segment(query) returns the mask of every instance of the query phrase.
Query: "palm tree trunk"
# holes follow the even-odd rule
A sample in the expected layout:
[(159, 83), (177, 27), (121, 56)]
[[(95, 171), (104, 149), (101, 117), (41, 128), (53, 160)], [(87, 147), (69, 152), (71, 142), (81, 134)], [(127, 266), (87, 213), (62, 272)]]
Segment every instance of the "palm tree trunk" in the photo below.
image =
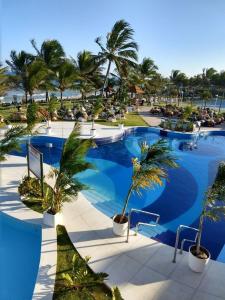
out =
[(28, 94), (30, 95), (29, 100), (30, 104), (31, 103), (33, 102), (32, 93)]
[(199, 230), (196, 243), (196, 254), (198, 255), (200, 254), (201, 238), (203, 226), (204, 216), (202, 215), (200, 216), (199, 225)]
[(131, 193), (133, 189), (133, 184), (131, 184), (127, 194), (124, 206), (122, 212), (120, 220), (120, 222), (122, 222), (124, 215), (125, 215), (128, 204), (131, 194)]
[(221, 109), (224, 96), (224, 91), (223, 94), (220, 100), (219, 111), (220, 114)]
[(28, 101), (28, 93), (29, 92), (25, 91), (25, 102), (27, 105)]
[(46, 90), (46, 102), (50, 101), (49, 100), (48, 90), (47, 92)]
[(61, 89), (60, 93), (60, 97), (61, 105), (61, 109), (63, 106), (63, 100), (62, 95), (63, 93)]
[(107, 81), (110, 69), (111, 65), (111, 61), (109, 60), (107, 71), (105, 77), (102, 91), (101, 96), (102, 97), (103, 97), (105, 88), (106, 86)]

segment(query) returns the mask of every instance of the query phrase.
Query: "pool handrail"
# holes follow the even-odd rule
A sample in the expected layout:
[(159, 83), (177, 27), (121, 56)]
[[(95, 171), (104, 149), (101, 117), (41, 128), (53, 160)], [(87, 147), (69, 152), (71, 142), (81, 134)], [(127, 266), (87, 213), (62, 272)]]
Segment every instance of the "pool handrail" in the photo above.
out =
[(188, 229), (192, 230), (196, 232), (196, 235), (194, 240), (187, 239), (183, 239), (181, 242), (181, 245), (180, 254), (182, 254), (183, 250), (184, 243), (188, 241), (189, 242), (196, 242), (199, 230), (199, 229), (185, 225), (179, 225), (176, 232), (176, 238), (174, 250), (174, 254), (172, 262), (175, 263), (176, 263), (176, 258), (178, 246), (179, 242), (180, 234), (183, 229)]
[(150, 212), (138, 209), (133, 209), (133, 207), (130, 211), (130, 213), (128, 215), (128, 223), (127, 234), (127, 238), (126, 242), (129, 242), (129, 233), (130, 229), (131, 219), (132, 212), (137, 212), (149, 215), (156, 217), (156, 219), (154, 223), (154, 224), (142, 222), (138, 222), (136, 225), (135, 230), (135, 234), (139, 233), (138, 232), (138, 229), (140, 225), (148, 226), (153, 227), (157, 226), (158, 223), (160, 218), (160, 215), (155, 213)]

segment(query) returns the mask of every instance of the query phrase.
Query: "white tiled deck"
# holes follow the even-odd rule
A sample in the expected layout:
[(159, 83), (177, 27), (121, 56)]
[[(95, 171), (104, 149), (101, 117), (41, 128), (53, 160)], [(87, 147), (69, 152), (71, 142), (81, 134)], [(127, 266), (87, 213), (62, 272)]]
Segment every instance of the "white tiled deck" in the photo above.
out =
[[(57, 250), (57, 246), (56, 233), (55, 229), (42, 226), (42, 215), (26, 207), (21, 201), (17, 189), (19, 183), (27, 170), (25, 158), (14, 156), (8, 156), (7, 160), (1, 163), (0, 168), (0, 211), (6, 214), (23, 221), (41, 225), (42, 227), (42, 232), (41, 255), (38, 274), (35, 288), (33, 296), (33, 299), (37, 300), (41, 299), (46, 300), (51, 300), (53, 294), (56, 268)], [(23, 276), (24, 270), (21, 270), (21, 276)], [(16, 299), (15, 297), (10, 299)]]
[(123, 297), (128, 300), (150, 300), (154, 299), (163, 300), (187, 299), (202, 300), (214, 300), (225, 299), (225, 264), (220, 263), (215, 261), (211, 261), (206, 272), (202, 274), (195, 273), (190, 270), (187, 263), (188, 255), (185, 251), (183, 255), (177, 254), (177, 264), (172, 262), (174, 248), (145, 237), (141, 235), (135, 236), (131, 235), (129, 243), (125, 242), (126, 238), (114, 236), (112, 232), (112, 220), (96, 209), (80, 194), (78, 200), (72, 203), (67, 203), (64, 209), (65, 224), (71, 239), (77, 249), (82, 256), (91, 256), (90, 267), (97, 272), (101, 271), (109, 274), (109, 278), (107, 282), (110, 286), (119, 286)]
[[(59, 137), (63, 138), (67, 138), (71, 132), (73, 128), (75, 123), (73, 122), (66, 122), (58, 121), (56, 122), (51, 122), (50, 126), (51, 128), (51, 136)], [(122, 130), (117, 126), (106, 126), (99, 124), (95, 124), (96, 132), (96, 138), (108, 138), (116, 136), (122, 133)], [(91, 122), (85, 122), (81, 123), (81, 138), (90, 138), (91, 136), (90, 131), (92, 126)], [(44, 126), (40, 124), (36, 126), (37, 131), (41, 133), (45, 134), (46, 131)]]

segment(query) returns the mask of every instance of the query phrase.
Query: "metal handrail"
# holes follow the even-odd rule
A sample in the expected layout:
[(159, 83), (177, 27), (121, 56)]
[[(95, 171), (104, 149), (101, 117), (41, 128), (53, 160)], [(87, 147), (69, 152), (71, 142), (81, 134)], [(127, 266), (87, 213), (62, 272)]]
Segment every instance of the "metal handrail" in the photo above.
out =
[(128, 215), (128, 221), (127, 238), (127, 242), (129, 242), (129, 235), (131, 219), (132, 212), (138, 212), (149, 215), (156, 217), (156, 219), (155, 224), (151, 224), (143, 222), (138, 222), (136, 225), (135, 229), (135, 233), (136, 235), (138, 233), (138, 229), (140, 225), (155, 227), (158, 223), (160, 218), (160, 215), (155, 213), (152, 213), (150, 212), (137, 209), (131, 209), (129, 214)]
[(174, 252), (173, 263), (176, 263), (176, 258), (178, 245), (179, 241), (180, 233), (183, 229), (190, 229), (194, 231), (196, 231), (196, 233), (195, 240), (183, 239), (181, 243), (181, 247), (180, 252), (182, 254), (184, 243), (188, 241), (191, 242), (195, 242), (197, 238), (199, 230), (196, 228), (185, 225), (179, 225), (177, 229), (176, 236), (175, 247)]

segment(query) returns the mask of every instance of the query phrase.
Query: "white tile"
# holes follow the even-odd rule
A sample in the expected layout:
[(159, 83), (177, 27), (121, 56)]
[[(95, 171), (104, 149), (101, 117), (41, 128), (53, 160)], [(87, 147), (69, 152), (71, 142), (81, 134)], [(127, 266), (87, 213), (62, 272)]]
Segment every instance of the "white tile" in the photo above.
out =
[(224, 298), (217, 297), (213, 295), (202, 292), (196, 292), (193, 297), (192, 300), (223, 300), (225, 299), (225, 295)]
[(193, 289), (189, 288), (188, 287), (172, 281), (167, 279), (166, 277), (144, 266), (135, 276), (135, 277), (131, 279), (129, 283), (121, 289), (122, 294), (126, 299), (133, 300), (137, 299), (140, 300), (181, 300), (190, 300), (193, 294)]
[[(182, 255), (185, 255), (185, 257), (178, 262), (176, 264), (177, 268), (176, 266), (175, 270), (171, 273), (170, 278), (179, 282), (187, 285), (193, 288), (197, 288), (200, 284), (201, 281), (205, 275), (205, 273), (198, 273), (194, 272), (189, 268), (188, 263), (188, 253), (184, 252), (183, 253)], [(178, 257), (181, 255), (177, 253)]]
[(108, 268), (106, 268), (105, 272), (109, 274), (108, 284), (109, 282), (110, 286), (118, 286), (123, 285), (127, 283), (131, 280), (131, 278), (135, 276), (136, 273), (140, 270), (141, 266), (141, 265), (132, 259), (127, 256), (123, 254), (124, 255), (119, 256)]
[(200, 291), (214, 295), (225, 299), (225, 264), (213, 261), (212, 262), (205, 275), (199, 287), (199, 291)]
[(167, 276), (174, 271), (182, 257), (178, 256), (177, 257), (177, 263), (173, 263), (172, 261), (174, 252), (174, 248), (166, 245), (162, 245), (162, 247), (160, 247), (158, 251), (155, 252), (146, 263), (146, 267), (147, 266), (156, 271), (166, 276)]

